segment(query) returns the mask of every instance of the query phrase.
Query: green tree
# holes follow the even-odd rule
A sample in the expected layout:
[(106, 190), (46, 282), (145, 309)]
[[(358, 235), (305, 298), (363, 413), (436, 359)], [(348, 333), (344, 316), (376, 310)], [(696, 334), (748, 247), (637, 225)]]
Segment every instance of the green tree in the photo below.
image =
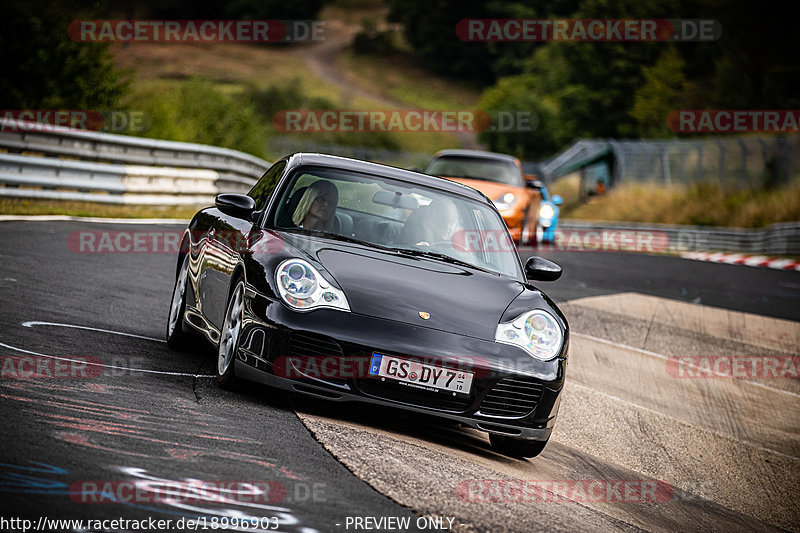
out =
[(390, 0), (389, 21), (402, 23), (405, 38), (423, 64), (433, 72), (479, 86), (491, 85), (498, 77), (519, 73), (524, 60), (538, 44), (530, 42), (468, 42), (460, 40), (456, 32), (457, 25), (462, 19), (523, 18), (532, 18), (544, 16), (545, 10), (536, 10), (537, 4), (545, 4), (540, 0), (528, 3), (520, 2), (504, 2), (480, 0)]
[(536, 77), (528, 74), (500, 79), (494, 86), (483, 92), (478, 107), (491, 113), (499, 111), (518, 111), (530, 113), (532, 117), (532, 131), (511, 131), (505, 132), (488, 129), (479, 133), (479, 140), (487, 144), (490, 150), (514, 155), (526, 159), (541, 158), (551, 154), (558, 149), (565, 140), (560, 136), (557, 118), (559, 114), (558, 104), (552, 98), (543, 96), (539, 82)]
[(120, 71), (116, 70), (107, 44), (74, 42), (68, 37), (67, 28), (72, 20), (81, 18), (77, 4), (70, 1), (46, 0), (15, 1), (5, 6), (0, 22), (0, 105), (6, 109), (105, 109), (114, 107), (119, 97), (127, 92), (128, 82)]
[(705, 74), (711, 88), (710, 102), (717, 108), (784, 109), (797, 109), (800, 105), (800, 62), (797, 57), (796, 25), (800, 12), (800, 2), (786, 2), (768, 5), (758, 0), (719, 0), (716, 18), (720, 21), (723, 33), (716, 45), (717, 53), (711, 59), (711, 68), (707, 68)]
[(633, 106), (630, 112), (631, 116), (638, 122), (638, 133), (645, 137), (662, 137), (671, 135), (665, 120), (672, 111), (682, 109), (686, 98), (687, 81), (684, 73), (685, 63), (676, 48), (670, 47), (664, 52), (654, 66), (644, 68), (644, 83), (636, 90)]
[(255, 19), (314, 19), (327, 0), (234, 0), (223, 2), (216, 0), (196, 0), (192, 2), (187, 2), (183, 0), (150, 0), (145, 2), (146, 8), (152, 16), (168, 18), (197, 19), (208, 19), (221, 18), (254, 20)]
[[(702, 81), (714, 76), (714, 63), (719, 61), (718, 55), (723, 48), (718, 42), (704, 43), (693, 42), (670, 44), (662, 42), (549, 42), (539, 47), (523, 62), (522, 75), (503, 80), (503, 84), (520, 84), (517, 90), (503, 89), (508, 105), (526, 105), (535, 110), (534, 100), (545, 107), (536, 144), (520, 140), (515, 144), (525, 148), (519, 156), (532, 157), (539, 151), (531, 151), (533, 146), (562, 146), (575, 138), (588, 137), (618, 138), (645, 135), (673, 135), (666, 128), (667, 115), (681, 104), (689, 103), (701, 106), (710, 102), (710, 91)], [(723, 4), (734, 0), (582, 0), (567, 18), (588, 19), (646, 19), (676, 17), (693, 18), (713, 18)], [(531, 90), (533, 100), (508, 95), (520, 94)], [(490, 99), (496, 98), (495, 87), (486, 90), (485, 95)], [(494, 146), (497, 141), (488, 133), (485, 138)]]
[(248, 100), (226, 94), (211, 82), (200, 78), (194, 78), (176, 88), (166, 83), (154, 85), (143, 91), (137, 92), (131, 104), (132, 108), (141, 109), (150, 120), (149, 127), (142, 135), (151, 138), (200, 143), (240, 150), (262, 157), (266, 157), (268, 135), (262, 121), (258, 119), (255, 106)]

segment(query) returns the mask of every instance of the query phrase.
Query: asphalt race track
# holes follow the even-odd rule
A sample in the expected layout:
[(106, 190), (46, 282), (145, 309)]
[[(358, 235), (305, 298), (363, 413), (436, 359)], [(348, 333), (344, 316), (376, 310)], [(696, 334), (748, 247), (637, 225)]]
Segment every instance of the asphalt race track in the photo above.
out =
[[(177, 521), (202, 516), (211, 521), (257, 518), (260, 527), (227, 527), (243, 531), (356, 531), (360, 530), (553, 531), (800, 530), (800, 380), (795, 372), (800, 349), (800, 273), (698, 262), (673, 257), (594, 252), (543, 252), (564, 267), (564, 278), (543, 288), (560, 303), (572, 327), (568, 381), (554, 435), (542, 456), (528, 461), (507, 458), (492, 452), (485, 434), (388, 409), (364, 408), (291, 397), (255, 385), (235, 394), (216, 387), (209, 353), (173, 353), (163, 342), (176, 259), (171, 253), (80, 253), (74, 246), (75, 231), (180, 232), (181, 226), (95, 223), (78, 221), (2, 221), (0, 237), (0, 410), (3, 422), (0, 438), (0, 515), (29, 520), (42, 531), (96, 531), (85, 523), (54, 527), (41, 519), (148, 519)], [(700, 377), (695, 368), (678, 375), (673, 359), (680, 356), (774, 358), (790, 365), (780, 376), (737, 379)], [(545, 488), (536, 502), (519, 494), (523, 481)], [(638, 499), (624, 490), (644, 486), (657, 487), (654, 499)], [(580, 495), (580, 487), (601, 487), (602, 497)], [(19, 378), (34, 365), (40, 377)], [(0, 524), (0, 531), (21, 531), (14, 524)], [(109, 523), (105, 531), (134, 530)]]

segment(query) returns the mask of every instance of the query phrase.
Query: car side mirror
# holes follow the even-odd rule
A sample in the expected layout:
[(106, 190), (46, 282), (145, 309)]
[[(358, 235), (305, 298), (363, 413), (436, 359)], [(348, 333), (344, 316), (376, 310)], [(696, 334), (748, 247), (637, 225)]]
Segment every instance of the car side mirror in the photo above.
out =
[(247, 195), (231, 193), (224, 193), (218, 195), (215, 200), (215, 204), (218, 209), (224, 213), (234, 217), (246, 220), (251, 220), (252, 213), (254, 212), (256, 207), (254, 199)]
[[(533, 175), (526, 175), (526, 186), (533, 189), (537, 190), (541, 190), (545, 185)], [(534, 179), (528, 179), (532, 177)]]
[(561, 196), (559, 195), (554, 195), (551, 200), (553, 204), (557, 205), (561, 205), (563, 202), (563, 200)]
[(525, 275), (528, 280), (541, 281), (556, 281), (562, 276), (562, 268), (557, 264), (549, 260), (536, 256), (532, 256), (527, 261), (525, 265)]

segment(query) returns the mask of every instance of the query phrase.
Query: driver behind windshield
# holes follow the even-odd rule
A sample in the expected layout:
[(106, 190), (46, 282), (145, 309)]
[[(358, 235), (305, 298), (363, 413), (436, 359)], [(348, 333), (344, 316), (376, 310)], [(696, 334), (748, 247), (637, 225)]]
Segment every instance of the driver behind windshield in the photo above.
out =
[(295, 225), (302, 228), (332, 231), (334, 224), (334, 217), (338, 203), (339, 196), (337, 187), (329, 181), (323, 180), (318, 180), (306, 188), (291, 218)]

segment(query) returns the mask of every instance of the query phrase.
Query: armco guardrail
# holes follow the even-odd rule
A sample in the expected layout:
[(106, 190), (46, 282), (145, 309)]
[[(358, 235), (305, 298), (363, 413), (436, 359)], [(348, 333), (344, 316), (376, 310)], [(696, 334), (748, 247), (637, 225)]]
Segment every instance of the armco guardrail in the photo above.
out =
[(777, 223), (761, 229), (749, 229), (722, 227), (690, 226), (570, 220), (560, 220), (558, 227), (563, 248), (569, 249), (570, 232), (578, 232), (582, 235), (592, 232), (598, 232), (598, 238), (591, 240), (591, 244), (602, 243), (604, 238), (613, 243), (619, 242), (619, 237), (609, 236), (609, 232), (632, 232), (659, 237), (656, 241), (665, 247), (659, 251), (682, 252), (709, 251), (791, 255), (800, 256), (800, 222)]
[(152, 204), (191, 204), (208, 203), (218, 192), (246, 192), (269, 166), (268, 162), (238, 151), (199, 144), (157, 140), (110, 134), (2, 119), (0, 123), (0, 147), (9, 153), (0, 155), (0, 186), (0, 196), (98, 201), (109, 203)]
[[(0, 196), (11, 197), (93, 201), (111, 203), (148, 204), (203, 204), (212, 202), (218, 192), (246, 192), (269, 167), (269, 163), (256, 157), (233, 150), (198, 144), (140, 138), (22, 122), (10, 119), (0, 119), (0, 148), (8, 152), (0, 154)], [(712, 251), (800, 255), (800, 222), (776, 224), (763, 229), (748, 229), (562, 220), (559, 226), (562, 235), (568, 231), (591, 232), (647, 232), (659, 235), (661, 244), (666, 242), (666, 250), (675, 252)]]
[(150, 167), (96, 163), (50, 158), (0, 154), (0, 182), (7, 186), (0, 189), (0, 196), (48, 199), (81, 200), (108, 203), (151, 204), (198, 204), (211, 202), (218, 191), (216, 183), (219, 177), (216, 171), (201, 169), (186, 169), (163, 167)]

